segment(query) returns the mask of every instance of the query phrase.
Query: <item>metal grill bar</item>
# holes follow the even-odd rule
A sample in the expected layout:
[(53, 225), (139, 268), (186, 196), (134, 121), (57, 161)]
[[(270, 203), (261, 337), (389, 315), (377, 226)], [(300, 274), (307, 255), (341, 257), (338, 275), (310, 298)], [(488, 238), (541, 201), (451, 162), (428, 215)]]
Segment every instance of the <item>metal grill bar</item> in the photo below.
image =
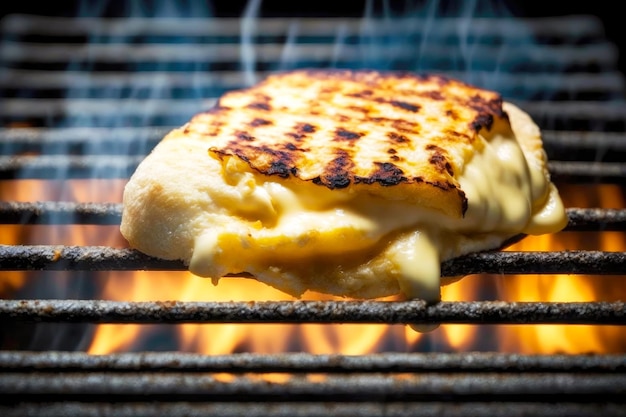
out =
[(41, 156), (22, 156), (0, 157), (0, 179), (19, 179), (19, 178), (52, 180), (57, 179), (125, 179), (130, 177), (138, 165), (144, 158), (144, 156), (126, 156), (104, 157), (95, 155), (83, 156), (57, 155), (45, 155)]
[[(3, 29), (4, 33), (31, 35), (61, 36), (86, 34), (96, 37), (107, 35), (122, 34), (126, 36), (141, 35), (168, 35), (175, 34), (181, 36), (240, 36), (242, 32), (242, 20), (238, 18), (228, 18), (222, 17), (214, 19), (200, 18), (127, 17), (123, 18), (69, 18), (49, 16), (25, 15), (11, 15), (5, 19)], [(500, 18), (484, 18), (472, 16), (472, 24), (463, 32), (463, 36), (468, 37), (477, 34), (483, 38), (490, 34), (494, 36), (506, 34), (507, 40), (518, 38), (527, 41), (529, 35), (549, 37), (560, 37), (571, 44), (573, 35), (588, 39), (598, 38), (604, 40), (604, 29), (601, 21), (593, 16), (573, 16), (568, 16), (515, 19)], [(258, 33), (274, 36), (287, 34), (290, 27), (297, 22), (298, 34), (302, 36), (319, 36), (324, 33), (336, 36), (337, 27), (341, 25), (344, 34), (361, 35), (363, 30), (363, 18), (339, 17), (309, 18), (302, 16), (289, 19), (266, 17), (256, 22)], [(417, 17), (396, 17), (392, 20), (372, 17), (368, 19), (369, 27), (377, 33), (415, 32), (427, 27), (431, 20)], [(459, 26), (467, 22), (466, 18), (448, 17), (438, 17), (436, 34), (457, 35)], [(572, 27), (576, 27), (576, 34), (572, 34)]]
[(609, 373), (626, 371), (626, 355), (620, 354), (592, 355), (525, 355), (488, 352), (448, 353), (385, 353), (353, 356), (341, 355), (316, 355), (304, 353), (263, 354), (243, 353), (224, 355), (207, 355), (177, 352), (153, 352), (92, 355), (80, 352), (65, 352), (57, 351), (37, 352), (3, 351), (0, 355), (0, 370), (27, 372), (36, 371), (83, 371), (136, 372), (140, 371), (179, 372), (183, 371), (244, 373), (251, 372), (418, 372), (430, 371), (443, 372), (460, 372), (464, 371), (479, 372), (578, 372)]
[[(442, 263), (442, 276), (451, 276), (483, 273), (502, 274), (535, 274), (539, 273), (570, 274), (621, 275), (626, 269), (626, 252), (580, 251), (534, 252), (495, 251), (465, 255)], [(50, 246), (46, 245), (26, 246), (0, 245), (0, 270), (12, 271), (19, 270), (147, 270), (180, 271), (188, 269), (181, 261), (160, 259), (149, 256), (135, 250), (96, 246)]]
[(34, 128), (0, 129), (0, 147), (5, 155), (17, 155), (27, 153), (44, 153), (50, 155), (58, 154), (67, 155), (77, 154), (86, 155), (146, 155), (173, 127), (141, 127), (105, 128), (89, 127), (57, 128)]
[[(102, 62), (123, 64), (148, 62), (165, 63), (188, 62), (199, 63), (241, 62), (240, 49), (241, 39), (235, 39), (230, 42), (187, 44), (175, 44), (159, 43), (141, 44), (113, 43), (106, 44), (36, 43), (25, 42), (4, 44), (0, 53), (0, 57), (7, 62), (66, 63), (95, 63)], [(509, 61), (521, 64), (528, 62), (539, 62), (547, 66), (587, 65), (591, 62), (608, 67), (614, 66), (617, 60), (618, 50), (613, 44), (605, 43), (574, 45), (535, 45), (531, 48), (517, 48), (514, 55), (509, 56)], [(363, 62), (363, 52), (358, 48), (343, 47), (340, 55), (333, 43), (295, 43), (290, 46), (290, 53), (285, 56), (283, 44), (254, 44), (256, 57), (259, 62), (280, 63), (284, 65), (308, 63), (309, 65), (330, 62), (346, 64)], [(376, 59), (381, 62), (405, 59), (415, 60), (415, 50), (400, 43), (371, 45), (376, 48)], [(479, 65), (494, 68), (497, 60), (501, 58), (502, 46), (498, 46), (473, 44), (472, 60)], [(429, 43), (421, 45), (420, 53), (437, 63), (446, 62), (454, 63), (455, 55), (450, 53), (450, 49), (444, 49), (441, 44)]]
[[(114, 203), (82, 203), (49, 201), (43, 202), (4, 202), (0, 201), (0, 224), (82, 224), (105, 225), (119, 225), (121, 221), (122, 205)], [(626, 209), (624, 214), (626, 218)]]
[[(41, 156), (0, 156), (0, 179), (125, 179), (130, 177), (145, 156), (113, 156), (107, 157), (92, 155), (82, 156), (45, 155)], [(603, 183), (626, 184), (626, 165), (622, 163), (600, 162), (574, 162), (552, 161), (547, 164), (554, 181), (582, 183)]]
[(416, 396), (427, 396), (431, 400), (472, 396), (475, 400), (483, 396), (495, 400), (499, 397), (511, 398), (544, 397), (549, 394), (556, 399), (582, 402), (591, 399), (596, 400), (626, 393), (626, 374), (621, 374), (521, 373), (461, 373), (445, 374), (431, 373), (409, 374), (379, 374), (375, 373), (342, 375), (338, 374), (325, 375), (322, 381), (309, 378), (305, 375), (291, 375), (286, 382), (273, 383), (260, 377), (234, 375), (226, 379), (207, 374), (172, 373), (126, 374), (99, 372), (80, 373), (68, 372), (59, 377), (57, 373), (20, 373), (8, 372), (0, 375), (0, 390), (6, 395), (30, 397), (45, 395), (82, 395), (135, 396), (191, 397), (196, 396), (224, 399), (231, 396), (250, 396), (254, 398), (290, 397), (347, 399), (352, 398), (370, 398), (392, 400), (409, 399)]
[[(143, 100), (130, 98), (124, 99), (27, 99), (16, 98), (2, 101), (0, 108), (0, 117), (48, 117), (63, 116), (71, 121), (72, 116), (101, 120), (111, 119), (119, 121), (135, 117), (145, 122), (147, 117), (157, 120), (180, 119), (186, 121), (193, 114), (210, 109), (216, 102), (218, 97), (208, 97), (201, 99), (165, 99)], [(598, 129), (608, 123), (616, 123), (623, 127), (626, 104), (622, 102), (592, 101), (530, 101), (514, 100), (513, 102), (529, 113), (539, 125), (549, 127), (560, 121), (582, 121), (593, 124)], [(81, 123), (77, 121), (74, 125), (80, 127)], [(120, 115), (120, 109), (124, 109), (124, 114)]]
[(572, 208), (568, 208), (566, 211), (569, 221), (565, 231), (622, 231), (626, 230), (626, 209), (602, 209), (596, 208), (592, 209)]
[(128, 323), (365, 323), (412, 324), (455, 323), (471, 324), (617, 324), (626, 325), (626, 302), (577, 302), (568, 303), (546, 302), (441, 302), (430, 305), (421, 299), (402, 302), (360, 301), (292, 301), (252, 302), (181, 302), (177, 301), (153, 302), (130, 302), (95, 300), (0, 300), (0, 319), (53, 322)]
[(626, 184), (626, 164), (622, 163), (578, 162), (550, 161), (548, 167), (553, 181), (558, 182), (577, 183), (581, 184), (591, 182), (621, 184)]
[[(542, 136), (544, 147), (548, 155), (549, 159), (560, 160), (575, 160), (582, 161), (589, 160), (604, 161), (608, 158), (614, 161), (622, 161), (626, 160), (626, 135), (622, 132), (594, 132), (562, 131), (542, 130)], [(618, 159), (612, 159), (614, 155)]]
[[(0, 224), (79, 224), (102, 225), (120, 225), (122, 212), (122, 204), (116, 203), (84, 203), (47, 201), (43, 202), (0, 202)], [(626, 209), (568, 208), (566, 211), (569, 219), (569, 223), (565, 230), (570, 231), (626, 231)]]
[(165, 415), (171, 417), (204, 417), (208, 416), (225, 417), (306, 417), (372, 417), (376, 416), (397, 417), (413, 417), (417, 415), (424, 417), (465, 417), (469, 416), (514, 417), (543, 416), (556, 417), (624, 417), (624, 404), (594, 402), (590, 403), (518, 402), (469, 402), (461, 403), (448, 400), (424, 402), (407, 401), (403, 402), (272, 402), (214, 402), (208, 403), (186, 402), (159, 402), (159, 398), (151, 402), (113, 404), (109, 402), (80, 402), (64, 401), (59, 403), (47, 402), (28, 403), (4, 407), (0, 405), (0, 414), (6, 417), (38, 416), (43, 417), (73, 416), (104, 417), (132, 417)]
[[(193, 78), (186, 74), (179, 74), (170, 72), (154, 71), (140, 73), (108, 71), (100, 71), (91, 73), (76, 71), (53, 72), (49, 71), (14, 69), (7, 80), (7, 90), (12, 96), (19, 97), (19, 90), (37, 88), (44, 98), (64, 98), (68, 91), (72, 91), (72, 98), (110, 98), (111, 85), (122, 86), (116, 90), (118, 95), (123, 97), (149, 90), (151, 98), (169, 98), (176, 95), (187, 97), (195, 97), (200, 91), (205, 96), (217, 96), (229, 90), (243, 88), (246, 84), (243, 72), (226, 70), (194, 74)], [(569, 97), (574, 90), (577, 98), (593, 97), (601, 100), (613, 96), (626, 85), (622, 73), (611, 71), (606, 71), (598, 74), (590, 73), (535, 74), (532, 78), (520, 77), (514, 74), (501, 73), (493, 80), (489, 82), (489, 89), (502, 92), (521, 92), (522, 97), (537, 98), (545, 98), (547, 90), (552, 97)], [(468, 78), (466, 73), (451, 71), (437, 71), (443, 75), (462, 80)], [(263, 79), (270, 73), (266, 71), (255, 72), (256, 78)], [(167, 80), (167, 84), (163, 86), (163, 80)]]

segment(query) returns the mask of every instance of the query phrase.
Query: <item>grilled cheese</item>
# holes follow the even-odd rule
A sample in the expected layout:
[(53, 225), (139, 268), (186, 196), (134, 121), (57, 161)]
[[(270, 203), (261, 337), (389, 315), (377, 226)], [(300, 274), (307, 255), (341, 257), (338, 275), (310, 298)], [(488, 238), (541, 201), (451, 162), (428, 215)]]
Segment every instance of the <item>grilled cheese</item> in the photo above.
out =
[(440, 285), (453, 279), (440, 277), (440, 262), (467, 253), (496, 248), (516, 234), (540, 234), (560, 231), (568, 221), (556, 187), (550, 181), (539, 129), (527, 114), (510, 103), (503, 103), (498, 94), (440, 76), (371, 71), (300, 70), (273, 75), (259, 85), (226, 94), (212, 110), (196, 115), (188, 124), (169, 133), (142, 162), (125, 187), (121, 231), (132, 247), (155, 257), (184, 260), (193, 274), (211, 278), (217, 283), (222, 276), (237, 274), (252, 277), (298, 297), (308, 290), (355, 298), (374, 298), (397, 294), (434, 301), (439, 299)]

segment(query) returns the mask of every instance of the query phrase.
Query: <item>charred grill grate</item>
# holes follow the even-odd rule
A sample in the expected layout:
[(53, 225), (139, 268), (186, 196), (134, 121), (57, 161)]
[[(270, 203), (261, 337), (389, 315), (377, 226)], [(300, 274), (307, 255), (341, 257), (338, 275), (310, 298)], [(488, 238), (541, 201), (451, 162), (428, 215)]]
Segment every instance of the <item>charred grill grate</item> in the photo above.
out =
[[(626, 182), (626, 106), (623, 75), (617, 70), (617, 48), (605, 39), (601, 21), (587, 15), (528, 20), (476, 18), (469, 27), (459, 18), (441, 19), (433, 31), (427, 19), (263, 18), (254, 23), (254, 53), (246, 58), (240, 44), (251, 28), (247, 19), (153, 18), (73, 19), (15, 14), (0, 20), (0, 90), (4, 98), (0, 103), (0, 186), (9, 187), (17, 180), (125, 180), (169, 128), (186, 122), (191, 115), (212, 105), (219, 94), (250, 82), (249, 68), (260, 78), (272, 70), (306, 66), (367, 67), (443, 72), (498, 91), (530, 112), (542, 127), (553, 180), (566, 185), (610, 184), (623, 188)], [(555, 416), (625, 416), (626, 354), (586, 355), (518, 355), (499, 353), (389, 353), (358, 356), (295, 354), (265, 355), (244, 353), (217, 356), (144, 352), (92, 356), (78, 352), (0, 350), (1, 416), (25, 415), (314, 416), (426, 415)], [(386, 323), (561, 324), (626, 325), (626, 306), (623, 301), (567, 303), (484, 301), (427, 304), (421, 301), (395, 302), (134, 302), (45, 298), (0, 300), (0, 322), (18, 326), (24, 323)], [(491, 252), (465, 256), (443, 264), (443, 274), (588, 274), (618, 283), (626, 271), (626, 252), (591, 251)], [(17, 244), (0, 244), (0, 271), (67, 271), (69, 275), (82, 271), (185, 270), (181, 262), (157, 260), (126, 248)], [(0, 224), (41, 226), (72, 225), (117, 226), (122, 208), (116, 203), (77, 203), (69, 201), (1, 201)], [(568, 208), (569, 232), (626, 232), (626, 209)]]
[[(10, 394), (19, 407), (0, 407), (4, 415), (188, 415), (224, 415), (279, 416), (306, 415), (369, 416), (376, 415), (409, 416), (419, 410), (420, 415), (473, 415), (522, 416), (531, 414), (565, 416), (585, 416), (600, 412), (613, 416), (623, 415), (623, 404), (614, 400), (623, 393), (625, 363), (622, 355), (586, 356), (553, 355), (549, 356), (510, 355), (487, 353), (450, 354), (382, 354), (357, 357), (334, 355), (289, 354), (271, 355), (246, 354), (218, 356), (171, 353), (122, 354), (99, 356), (63, 352), (37, 353), (0, 353), (0, 364), (5, 372), (2, 379), (5, 393)], [(272, 383), (258, 379), (265, 373), (290, 375), (286, 382)], [(228, 371), (232, 378), (224, 379), (215, 376)], [(158, 398), (158, 402), (146, 402), (151, 397)], [(59, 394), (65, 401), (57, 402)]]

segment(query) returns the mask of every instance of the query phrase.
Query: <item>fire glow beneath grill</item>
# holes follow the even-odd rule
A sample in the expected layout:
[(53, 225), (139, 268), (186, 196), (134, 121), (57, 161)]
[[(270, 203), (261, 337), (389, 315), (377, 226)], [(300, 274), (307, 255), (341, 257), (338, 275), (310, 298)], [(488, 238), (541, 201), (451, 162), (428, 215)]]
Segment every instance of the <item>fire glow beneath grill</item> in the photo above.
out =
[[(98, 354), (159, 349), (158, 345), (150, 345), (155, 339), (166, 337), (171, 339), (164, 346), (175, 346), (179, 351), (212, 354), (223, 354), (235, 352), (277, 353), (291, 351), (302, 351), (317, 354), (343, 354), (354, 355), (386, 351), (494, 351), (516, 353), (616, 353), (626, 351), (623, 327), (607, 325), (509, 325), (487, 326), (460, 324), (445, 324), (430, 333), (417, 333), (404, 325), (347, 324), (330, 325), (326, 324), (182, 324), (168, 327), (166, 332), (153, 325), (127, 324), (97, 324), (91, 340), (82, 342), (89, 353)], [(92, 272), (91, 281), (102, 284), (93, 299), (128, 301), (265, 301), (294, 300), (283, 293), (265, 285), (248, 279), (225, 278), (215, 287), (211, 282), (186, 272), (166, 271), (112, 271), (108, 272)], [(443, 288), (442, 301), (475, 301), (484, 300), (556, 302), (617, 301), (626, 299), (626, 287), (616, 284), (618, 276), (542, 275), (473, 275)], [(0, 182), (0, 195), (4, 201), (60, 201), (120, 203), (125, 180), (74, 180), (55, 183), (49, 181), (19, 180)], [(0, 244), (32, 244), (128, 247), (116, 226), (74, 225), (5, 225)], [(518, 251), (600, 250), (612, 252), (626, 251), (626, 244), (623, 232), (562, 232), (555, 235), (528, 237), (507, 250)], [(609, 185), (564, 185), (560, 188), (567, 207), (622, 208), (626, 206), (621, 188)], [(6, 272), (2, 288), (3, 298), (9, 298), (24, 285), (37, 286), (63, 285), (73, 287), (71, 272), (50, 272), (44, 278), (33, 272)], [(303, 300), (326, 300), (334, 298), (309, 292)]]
[[(623, 82), (622, 78), (595, 78), (589, 73), (561, 77), (559, 73), (573, 56), (573, 66), (584, 66), (588, 60), (599, 66), (611, 66), (612, 48), (604, 44), (565, 49), (564, 53), (539, 45), (526, 49), (529, 34), (523, 25), (512, 25), (511, 40), (505, 35), (499, 42), (511, 41), (511, 49), (482, 42), (479, 32), (498, 39), (499, 31), (488, 26), (490, 22), (475, 20), (479, 35), (472, 40), (472, 19), (452, 22), (439, 34), (429, 16), (423, 22), (427, 34), (419, 38), (419, 54), (406, 56), (406, 43), (416, 42), (411, 31), (406, 38), (401, 29), (406, 22), (383, 24), (385, 30), (401, 28), (377, 44), (375, 27), (366, 19), (336, 25), (320, 20), (291, 25), (284, 34), (278, 21), (255, 21), (254, 14), (259, 2), (252, 2), (240, 27), (233, 32), (231, 21), (206, 28), (206, 21), (193, 20), (184, 26), (184, 36), (225, 37), (222, 45), (198, 49), (199, 45), (158, 44), (164, 33), (145, 34), (149, 45), (128, 50), (129, 45), (101, 42), (98, 36), (116, 38), (121, 25), (96, 26), (93, 48), (44, 47), (30, 46), (30, 54), (9, 43), (4, 52), (11, 60), (41, 60), (46, 68), (65, 58), (76, 59), (67, 72), (53, 78), (49, 72), (29, 69), (15, 72), (15, 82), (34, 83), (52, 96), (49, 101), (30, 101), (19, 96), (3, 109), (3, 116), (27, 115), (58, 120), (60, 125), (96, 127), (110, 123), (121, 132), (126, 124), (164, 124), (186, 120), (190, 112), (200, 111), (222, 91), (254, 82), (266, 71), (296, 67), (303, 63), (324, 66), (381, 66), (381, 56), (386, 68), (441, 70), (529, 102), (545, 128), (554, 129), (550, 115), (569, 114), (573, 120), (580, 120), (580, 109), (563, 100), (550, 108), (553, 89), (566, 96), (570, 89), (580, 90), (583, 97), (612, 98), (612, 87)], [(421, 334), (401, 325), (337, 324), (224, 324), (182, 324), (174, 326), (101, 324), (92, 326), (75, 345), (91, 354), (153, 350), (172, 350), (210, 354), (238, 352), (276, 353), (293, 351), (352, 355), (388, 351), (490, 351), (524, 353), (625, 353), (626, 335), (623, 325), (507, 325), (491, 326), (444, 324), (430, 333)], [(137, 271), (90, 272), (79, 276), (71, 271), (4, 271), (0, 286), (1, 298), (84, 298), (85, 288), (91, 299), (131, 301), (234, 301), (293, 300), (287, 295), (249, 279), (224, 278), (218, 286), (185, 272)], [(507, 301), (573, 302), (626, 300), (626, 288), (617, 276), (544, 275), (472, 275), (441, 290), (443, 301), (501, 300)], [(0, 198), (4, 201), (59, 201), (120, 203), (125, 179), (85, 179), (33, 180), (17, 179), (0, 182)], [(116, 226), (74, 225), (15, 225), (2, 225), (1, 245), (101, 245), (117, 248), (127, 247)], [(593, 250), (626, 252), (624, 232), (564, 232), (557, 235), (525, 239), (508, 250), (534, 251)], [(623, 185), (560, 185), (566, 207), (626, 208)], [(617, 124), (623, 123), (621, 109), (599, 100), (590, 106)], [(253, 49), (250, 43), (257, 34), (286, 40), (284, 45), (262, 42)], [(64, 20), (36, 26), (64, 33)], [(528, 62), (538, 64), (537, 74), (515, 73)], [(92, 60), (106, 69), (91, 73), (80, 68), (91, 66)], [(325, 300), (330, 298), (320, 294), (305, 294), (305, 300)], [(584, 20), (574, 25), (582, 31), (595, 25)], [(135, 72), (105, 70), (128, 64)], [(436, 42), (449, 42), (447, 36), (460, 43), (443, 47)], [(84, 146), (98, 156), (98, 144)], [(120, 89), (106, 90), (110, 83), (121, 83)], [(324, 45), (325, 38), (335, 39), (335, 45)], [(550, 36), (550, 25), (538, 26)], [(298, 44), (298, 36), (314, 38)], [(207, 75), (215, 64), (217, 75)], [(114, 119), (118, 111), (128, 118)], [(241, 48), (229, 38), (244, 42)], [(323, 36), (317, 31), (326, 28)]]

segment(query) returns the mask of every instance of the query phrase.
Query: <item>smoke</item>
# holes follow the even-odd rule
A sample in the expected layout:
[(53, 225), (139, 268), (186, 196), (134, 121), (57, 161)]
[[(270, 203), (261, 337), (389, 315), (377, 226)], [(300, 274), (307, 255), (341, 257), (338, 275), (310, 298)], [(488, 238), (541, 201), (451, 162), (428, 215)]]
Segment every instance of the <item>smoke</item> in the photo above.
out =
[[(249, 0), (237, 16), (240, 24), (216, 19), (218, 2), (183, 1), (142, 1), (134, 2), (80, 1), (76, 13), (77, 21), (50, 21), (36, 30), (35, 35), (55, 39), (40, 49), (34, 42), (26, 42), (20, 47), (11, 42), (3, 42), (1, 55), (7, 65), (0, 76), (3, 85), (9, 85), (15, 80), (25, 89), (13, 95), (20, 97), (36, 97), (37, 89), (30, 86), (42, 83), (47, 86), (50, 104), (37, 113), (37, 127), (53, 128), (74, 135), (82, 127), (85, 143), (78, 156), (106, 156), (103, 160), (113, 161), (144, 157), (155, 144), (152, 128), (179, 127), (196, 113), (206, 109), (224, 92), (254, 84), (269, 72), (306, 67), (371, 69), (444, 73), (521, 98), (527, 93), (502, 82), (501, 74), (514, 73), (521, 62), (508, 49), (535, 42), (525, 29), (514, 22), (493, 26), (483, 18), (490, 17), (506, 18), (510, 13), (497, 2), (476, 0), (454, 3), (438, 1), (414, 2), (366, 1), (359, 10), (336, 4), (347, 13), (320, 9), (301, 14), (272, 9), (260, 0)], [(37, 285), (29, 286), (24, 298), (95, 298), (108, 273), (76, 272), (69, 273), (37, 272)], [(83, 349), (91, 334), (84, 326), (42, 325), (36, 327), (29, 348), (60, 349)], [(58, 201), (78, 200), (72, 189), (70, 167), (64, 164), (46, 178), (56, 189), (44, 198)], [(130, 172), (125, 164), (105, 163), (92, 165), (87, 179), (126, 178)], [(23, 21), (16, 17), (7, 21), (3, 28), (17, 31), (16, 35), (3, 33), (3, 39), (35, 36), (18, 24)], [(108, 192), (98, 181), (93, 181), (86, 198), (97, 198)], [(75, 149), (55, 147), (55, 154), (76, 156)], [(50, 241), (62, 241), (61, 230), (53, 230)], [(27, 169), (19, 174), (21, 178), (32, 178), (35, 174)], [(36, 243), (40, 236), (30, 236), (26, 239)], [(107, 197), (120, 200), (119, 193)], [(405, 346), (391, 346), (401, 351)], [(102, 17), (116, 18), (105, 22)], [(440, 341), (429, 339), (434, 346)]]

